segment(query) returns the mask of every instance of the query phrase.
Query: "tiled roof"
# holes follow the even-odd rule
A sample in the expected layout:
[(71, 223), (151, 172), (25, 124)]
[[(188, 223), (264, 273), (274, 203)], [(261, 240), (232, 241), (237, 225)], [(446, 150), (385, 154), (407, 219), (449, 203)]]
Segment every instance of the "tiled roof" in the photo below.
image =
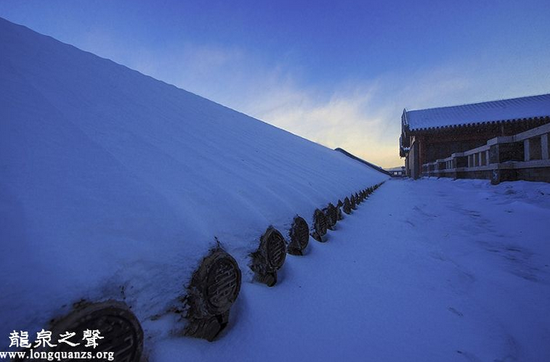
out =
[(410, 130), (416, 130), (486, 123), (525, 119), (539, 117), (550, 116), (550, 94), (540, 95), (479, 103), (462, 105), (419, 110), (405, 111), (405, 117), (404, 122), (408, 125)]

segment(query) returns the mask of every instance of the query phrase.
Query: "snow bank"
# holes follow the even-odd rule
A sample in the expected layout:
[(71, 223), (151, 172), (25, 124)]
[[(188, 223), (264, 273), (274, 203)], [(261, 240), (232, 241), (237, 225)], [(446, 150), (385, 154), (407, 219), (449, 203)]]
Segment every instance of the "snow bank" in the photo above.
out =
[(3, 343), (10, 331), (43, 328), (49, 319), (69, 309), (71, 304), (81, 299), (126, 299), (141, 320), (165, 310), (182, 294), (192, 272), (218, 238), (225, 249), (236, 257), (243, 272), (248, 273), (248, 254), (257, 247), (260, 235), (272, 224), (285, 234), (295, 214), (299, 214), (310, 222), (314, 210), (360, 189), (385, 180), (387, 176), (341, 154), (185, 91), (27, 29), (0, 19), (0, 220), (1, 250), (0, 337)]

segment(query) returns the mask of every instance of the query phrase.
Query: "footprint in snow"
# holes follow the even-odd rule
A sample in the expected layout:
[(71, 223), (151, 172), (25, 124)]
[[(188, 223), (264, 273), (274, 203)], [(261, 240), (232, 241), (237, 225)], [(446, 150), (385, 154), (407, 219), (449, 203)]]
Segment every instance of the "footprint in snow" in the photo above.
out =
[(459, 317), (463, 317), (464, 315), (463, 313), (459, 311), (452, 307), (449, 307), (448, 310), (453, 313), (459, 316)]
[(465, 351), (457, 350), (456, 352), (465, 357), (467, 361), (476, 362), (480, 362), (482, 361), (473, 354)]

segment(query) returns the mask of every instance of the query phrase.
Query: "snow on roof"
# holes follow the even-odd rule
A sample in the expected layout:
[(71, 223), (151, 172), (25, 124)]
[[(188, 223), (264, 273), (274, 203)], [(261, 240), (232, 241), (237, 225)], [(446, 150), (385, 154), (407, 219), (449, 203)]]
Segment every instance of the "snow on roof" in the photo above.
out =
[(428, 109), (405, 111), (405, 124), (408, 124), (410, 130), (416, 130), (474, 124), (496, 122), (511, 120), (532, 118), (537, 117), (550, 116), (550, 94), (541, 95), (486, 102)]
[(402, 171), (405, 169), (405, 166), (398, 166), (396, 167), (388, 168), (384, 169), (389, 172)]
[(387, 171), (383, 169), (383, 168), (365, 160), (356, 156), (345, 150), (341, 148), (337, 148), (334, 150), (342, 153), (347, 156), (360, 162), (380, 172), (387, 174)]
[(178, 301), (193, 271), (218, 238), (222, 246), (237, 259), (246, 278), (252, 278), (247, 265), (250, 252), (258, 247), (260, 234), (271, 224), (285, 234), (295, 215), (300, 214), (310, 222), (314, 210), (360, 189), (387, 179), (386, 175), (332, 150), (165, 83), (9, 22), (0, 18), (0, 264), (2, 268), (0, 275), (0, 336), (7, 336), (11, 330), (39, 330), (64, 308), (83, 298), (90, 300), (120, 299), (122, 287), (126, 300), (141, 320), (167, 310), (169, 305)]

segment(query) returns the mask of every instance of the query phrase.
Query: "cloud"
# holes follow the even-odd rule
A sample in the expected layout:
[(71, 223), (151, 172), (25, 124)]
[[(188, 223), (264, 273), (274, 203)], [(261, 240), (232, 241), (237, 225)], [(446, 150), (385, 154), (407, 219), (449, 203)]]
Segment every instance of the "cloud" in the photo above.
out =
[(283, 83), (274, 81), (267, 91), (254, 95), (250, 106), (241, 105), (241, 110), (274, 125), (331, 148), (341, 147), (358, 156), (385, 167), (397, 166), (403, 163), (398, 154), (398, 140), (400, 133), (400, 121), (403, 108), (409, 105), (429, 105), (437, 99), (452, 97), (470, 87), (470, 81), (448, 69), (440, 69), (426, 73), (413, 74), (408, 77), (393, 75), (386, 75), (373, 80), (359, 81), (355, 84), (347, 83), (332, 90), (329, 97), (320, 96), (315, 90), (308, 89), (286, 79)]
[(373, 101), (373, 96), (377, 91), (377, 87), (373, 85), (364, 85), (352, 88), (338, 89), (327, 99), (318, 95), (313, 91), (303, 90), (295, 85), (287, 85), (281, 88), (271, 88), (269, 92), (257, 96), (250, 110), (251, 114), (274, 125), (331, 148), (340, 147), (374, 162), (382, 161), (395, 163), (400, 161), (395, 157), (397, 148), (395, 139), (398, 135), (398, 127), (386, 127), (387, 119), (386, 114)]
[(468, 103), (548, 92), (548, 76), (542, 77), (550, 67), (550, 60), (525, 61), (522, 67), (517, 58), (497, 64), (490, 62), (480, 63), (476, 60), (461, 60), (407, 74), (397, 71), (371, 79), (358, 79), (327, 88), (318, 88), (301, 80), (301, 75), (294, 65), (271, 62), (254, 53), (240, 48), (217, 44), (186, 44), (169, 45), (154, 52), (144, 49), (139, 49), (139, 56), (120, 55), (123, 63), (144, 73), (205, 97), (331, 148), (341, 147), (358, 156), (385, 167), (397, 166), (403, 163), (398, 154), (398, 140), (400, 132), (400, 119), (403, 108), (416, 109)]
[(332, 90), (328, 99), (319, 95), (317, 91), (302, 87), (288, 77), (283, 81), (271, 80), (268, 89), (250, 97), (250, 105), (240, 104), (241, 109), (262, 120), (331, 148), (341, 147), (367, 160), (385, 167), (400, 165), (404, 162), (398, 155), (398, 140), (400, 133), (400, 122), (403, 108), (414, 109), (437, 107), (517, 97), (548, 92), (550, 60), (535, 67), (517, 69), (517, 58), (509, 63), (481, 65), (473, 61), (445, 65), (409, 74), (394, 73), (384, 75), (372, 80), (358, 80), (353, 84), (348, 83)]

